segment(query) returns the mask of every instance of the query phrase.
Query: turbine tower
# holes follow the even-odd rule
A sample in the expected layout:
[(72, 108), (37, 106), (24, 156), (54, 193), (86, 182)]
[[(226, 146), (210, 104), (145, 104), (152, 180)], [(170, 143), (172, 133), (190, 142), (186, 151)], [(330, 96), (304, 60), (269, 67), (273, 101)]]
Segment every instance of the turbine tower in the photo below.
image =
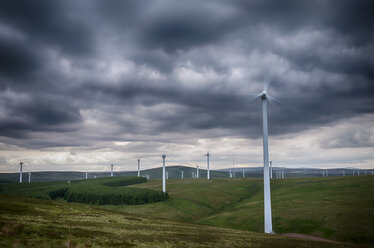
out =
[(242, 172), (243, 174), (243, 178), (245, 178), (245, 172), (244, 168)]
[(272, 222), (271, 201), (270, 184), (269, 169), (269, 165), (268, 142), (268, 118), (267, 109), (268, 95), (266, 89), (262, 92), (261, 97), (262, 106), (263, 120), (263, 151), (264, 173), (264, 209), (265, 233), (272, 233)]
[(113, 177), (113, 164), (111, 164), (111, 177)]
[(235, 167), (234, 164), (235, 166), (234, 157), (234, 151), (233, 153), (233, 173), (232, 177), (236, 178), (235, 177)]
[(31, 172), (27, 173), (29, 174), (28, 181), (29, 184), (31, 181)]
[(19, 182), (22, 183), (22, 170), (23, 162), (20, 162), (20, 178)]
[(270, 161), (270, 178), (271, 180), (273, 178), (272, 173), (273, 175), (272, 166), (272, 161)]
[(165, 177), (165, 161), (166, 155), (164, 155), (166, 154), (162, 155), (163, 161), (163, 168), (162, 172), (163, 186), (163, 192), (166, 193)]
[(138, 175), (136, 176), (140, 177), (140, 159), (138, 159)]
[(199, 178), (199, 166), (197, 166), (197, 178)]
[(208, 151), (206, 155), (207, 157), (207, 179), (210, 180), (210, 175), (209, 160), (209, 156), (210, 156)]
[(85, 178), (88, 179), (88, 173), (86, 171), (85, 176)]
[(181, 171), (181, 179), (184, 179), (184, 171)]

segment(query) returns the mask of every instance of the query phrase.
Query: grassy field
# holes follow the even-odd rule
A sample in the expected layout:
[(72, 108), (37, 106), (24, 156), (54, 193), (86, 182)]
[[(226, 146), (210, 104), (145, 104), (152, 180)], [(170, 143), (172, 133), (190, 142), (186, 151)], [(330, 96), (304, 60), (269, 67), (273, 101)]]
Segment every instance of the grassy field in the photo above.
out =
[[(272, 195), (273, 228), (276, 233), (299, 233), (312, 235), (343, 242), (347, 242), (363, 244), (374, 244), (374, 194), (372, 190), (374, 186), (374, 176), (369, 176), (349, 177), (275, 179), (271, 181)], [(167, 188), (170, 198), (161, 202), (132, 206), (120, 205), (116, 206), (108, 205), (102, 207), (109, 210), (119, 211), (124, 213), (163, 218), (173, 221), (200, 224), (258, 232), (263, 232), (263, 183), (261, 179), (251, 178), (244, 179), (214, 179), (209, 181), (204, 179), (167, 180)], [(34, 197), (48, 199), (47, 191), (53, 188), (60, 187), (65, 183), (57, 182), (55, 183), (8, 184), (0, 185), (0, 193), (9, 193)], [(161, 180), (152, 180), (146, 183), (134, 185), (127, 187), (144, 188), (161, 190)]]
[[(286, 179), (272, 180), (271, 186), (272, 190), (272, 200), (273, 228), (276, 233), (302, 233), (345, 242), (364, 243), (374, 244), (374, 176), (361, 176), (359, 177), (340, 177), (318, 178)], [(163, 202), (148, 204), (137, 207), (131, 206), (106, 206), (106, 208), (133, 213), (143, 214), (149, 216), (157, 216), (173, 220), (227, 227), (258, 232), (263, 232), (263, 185), (261, 179), (217, 179), (209, 181), (205, 180), (187, 179), (189, 180), (169, 180), (166, 185), (170, 198)], [(150, 181), (152, 182), (131, 186), (157, 189), (161, 187), (161, 181)]]
[(140, 215), (117, 212), (98, 208), (89, 205), (20, 197), (0, 194), (0, 247), (260, 247), (308, 247), (312, 248), (345, 247), (352, 247), (352, 245), (312, 241), (285, 237), (278, 235), (268, 235), (239, 230), (192, 224), (181, 223)]

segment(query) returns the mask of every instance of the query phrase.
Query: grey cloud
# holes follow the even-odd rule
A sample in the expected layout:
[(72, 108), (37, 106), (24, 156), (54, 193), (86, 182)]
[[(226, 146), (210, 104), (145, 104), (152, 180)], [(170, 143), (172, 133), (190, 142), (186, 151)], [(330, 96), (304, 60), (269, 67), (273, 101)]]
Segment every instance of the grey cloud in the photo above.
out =
[[(131, 1), (118, 1), (109, 3), (101, 1), (39, 1), (27, 3), (19, 1), (2, 1), (0, 5), (0, 22), (23, 34), (24, 40), (13, 40), (0, 36), (0, 88), (3, 92), (9, 89), (29, 96), (29, 102), (16, 104), (3, 99), (9, 115), (1, 119), (0, 136), (26, 141), (6, 141), (33, 147), (88, 145), (92, 143), (126, 140), (151, 140), (159, 134), (187, 133), (195, 138), (202, 137), (227, 136), (258, 138), (261, 134), (261, 114), (259, 101), (252, 103), (250, 93), (258, 93), (262, 90), (262, 79), (272, 73), (273, 83), (269, 91), (289, 105), (274, 104), (269, 107), (270, 135), (294, 133), (329, 124), (337, 120), (374, 112), (373, 60), (370, 55), (374, 52), (371, 11), (373, 7), (370, 1), (344, 1), (339, 3), (331, 1), (230, 1), (191, 2), (179, 4)], [(152, 69), (161, 78), (141, 77), (134, 72), (114, 77), (112, 72), (101, 69), (100, 64), (110, 63), (114, 58), (132, 62), (136, 72), (141, 66)], [(206, 78), (200, 83), (193, 82), (193, 78), (183, 78), (191, 81), (191, 87), (176, 77), (177, 70), (188, 63), (190, 69)], [(87, 128), (81, 111), (101, 110), (106, 116), (90, 116), (107, 129), (103, 131)], [(285, 71), (277, 72), (279, 65), (267, 60), (259, 61), (249, 57), (256, 52), (260, 58), (272, 53), (287, 65)], [(74, 134), (76, 140), (53, 139), (47, 142), (42, 139), (54, 133)], [(249, 76), (228, 83), (229, 74), (236, 69), (243, 69)], [(72, 69), (65, 72), (59, 61), (65, 59), (71, 62)], [(297, 34), (319, 31), (317, 38), (307, 36), (300, 38)], [(219, 76), (210, 78), (202, 73), (205, 68)], [(302, 82), (298, 82), (297, 73), (303, 73), (309, 76)], [(166, 103), (167, 109), (156, 107)], [(38, 139), (32, 135), (37, 132), (41, 135)], [(291, 43), (280, 45), (282, 39)], [(259, 92), (247, 92), (248, 87)]]

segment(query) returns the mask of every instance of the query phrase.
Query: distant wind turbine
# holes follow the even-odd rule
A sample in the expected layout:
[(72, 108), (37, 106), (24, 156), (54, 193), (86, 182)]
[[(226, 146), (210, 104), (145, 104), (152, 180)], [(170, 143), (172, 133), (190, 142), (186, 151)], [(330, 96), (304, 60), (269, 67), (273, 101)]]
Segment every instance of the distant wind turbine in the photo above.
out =
[(85, 178), (88, 179), (88, 172), (85, 173)]
[(199, 166), (197, 166), (197, 178), (199, 178)]
[(111, 177), (113, 177), (113, 164), (111, 164)]
[(31, 172), (27, 173), (29, 174), (28, 181), (29, 184), (31, 181)]
[(209, 156), (210, 156), (208, 151), (206, 155), (207, 157), (207, 179), (210, 180), (210, 173), (209, 162), (210, 162), (209, 160)]
[(181, 171), (181, 179), (184, 179), (184, 171)]
[(138, 159), (138, 175), (136, 176), (140, 177), (140, 159)]
[(234, 151), (233, 154), (233, 176), (231, 176), (235, 178), (235, 166), (234, 155)]
[(273, 175), (272, 171), (273, 173), (272, 168), (272, 161), (270, 161), (270, 179), (274, 178), (273, 177), (273, 176), (272, 173)]
[(22, 168), (24, 163), (22, 162), (20, 162), (20, 178), (19, 182), (22, 183)]
[(163, 184), (163, 192), (166, 193), (166, 190), (165, 179), (166, 181), (165, 176), (165, 161), (166, 155), (164, 155), (166, 154), (162, 155), (163, 161), (163, 168), (162, 172)]
[(242, 172), (243, 174), (243, 178), (245, 178), (245, 172), (244, 168)]

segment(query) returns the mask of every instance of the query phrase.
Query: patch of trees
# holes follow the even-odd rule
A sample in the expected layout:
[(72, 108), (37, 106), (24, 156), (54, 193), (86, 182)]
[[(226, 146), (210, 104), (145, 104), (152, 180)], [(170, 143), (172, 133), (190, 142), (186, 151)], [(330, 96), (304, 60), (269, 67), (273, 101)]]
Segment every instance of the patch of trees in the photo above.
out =
[(165, 200), (169, 198), (168, 194), (150, 189), (132, 188), (125, 186), (147, 182), (146, 178), (140, 177), (117, 177), (113, 178), (106, 178), (91, 180), (85, 180), (73, 183), (67, 187), (61, 188), (49, 192), (50, 199), (62, 198), (69, 202), (72, 202), (101, 205), (138, 205)]

